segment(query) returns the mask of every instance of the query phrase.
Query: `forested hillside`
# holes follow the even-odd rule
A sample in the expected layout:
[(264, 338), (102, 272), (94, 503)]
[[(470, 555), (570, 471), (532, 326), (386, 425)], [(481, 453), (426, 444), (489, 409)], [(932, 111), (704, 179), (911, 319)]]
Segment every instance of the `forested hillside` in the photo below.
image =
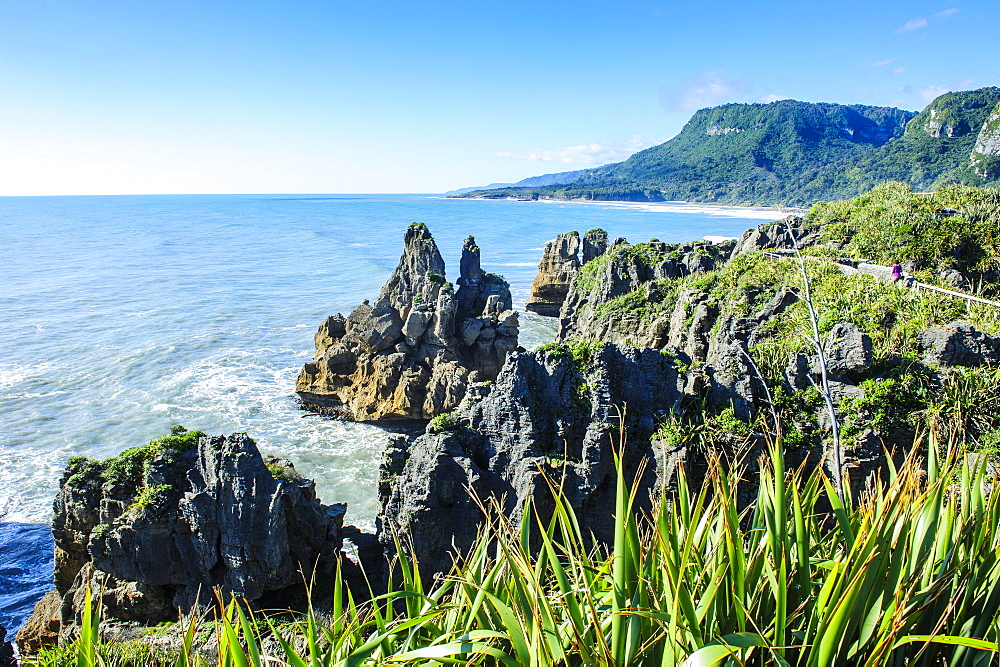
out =
[(895, 108), (803, 102), (783, 100), (767, 104), (730, 104), (698, 111), (674, 139), (635, 154), (627, 160), (588, 171), (569, 183), (538, 187), (512, 187), (467, 193), (473, 197), (559, 198), (628, 201), (674, 200), (763, 205), (804, 205), (822, 199), (841, 199), (859, 195), (885, 180), (903, 181), (919, 190), (935, 189), (947, 183), (979, 185), (995, 181), (1000, 175), (997, 165), (1000, 154), (1000, 87), (942, 94), (919, 114)]

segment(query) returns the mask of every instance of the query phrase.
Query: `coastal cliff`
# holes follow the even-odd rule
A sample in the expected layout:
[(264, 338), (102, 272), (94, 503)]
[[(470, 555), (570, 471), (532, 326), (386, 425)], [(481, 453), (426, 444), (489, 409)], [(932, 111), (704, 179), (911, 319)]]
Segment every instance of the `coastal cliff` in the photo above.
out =
[[(556, 239), (545, 243), (538, 273), (532, 284), (530, 297), (525, 305), (525, 309), (545, 316), (554, 316), (558, 315), (577, 270), (582, 266), (605, 253), (608, 247), (607, 232), (601, 229), (592, 229), (585, 234), (582, 243), (577, 231), (558, 235)], [(580, 251), (582, 246), (582, 258)]]
[(72, 639), (79, 629), (88, 588), (100, 599), (104, 622), (148, 626), (177, 619), (178, 609), (185, 614), (197, 605), (213, 605), (216, 590), (226, 599), (234, 597), (272, 608), (301, 606), (305, 599), (304, 581), (315, 580), (328, 586), (340, 556), (345, 505), (322, 505), (316, 496), (314, 483), (297, 475), (290, 461), (262, 457), (253, 440), (244, 433), (223, 437), (175, 429), (174, 433), (105, 461), (74, 458), (64, 473), (54, 505), (55, 588), (43, 597), (17, 638), (22, 654), (33, 654), (43, 646)]
[(1000, 101), (982, 125), (970, 158), (970, 162), (976, 174), (985, 179), (995, 179), (1000, 178)]
[[(858, 259), (861, 249), (884, 246), (921, 280), (958, 280), (992, 296), (1000, 251), (993, 243), (999, 192), (956, 189), (929, 196), (890, 184), (857, 201), (817, 205), (808, 215), (764, 224), (724, 243), (630, 243), (622, 237), (605, 247), (580, 243), (578, 234), (562, 235), (548, 246), (539, 268), (540, 284), (569, 283), (559, 310), (559, 339), (533, 351), (490, 347), (480, 333), (509, 308), (509, 290), (481, 272), (478, 248), (471, 237), (465, 241), (457, 292), (443, 282), (444, 264), (426, 228), (411, 225), (400, 264), (375, 304), (320, 330), (317, 359), (326, 364), (367, 344), (389, 354), (407, 355), (384, 340), (469, 361), (481, 350), (480, 371), (464, 366), (462, 395), (430, 406), (437, 411), (420, 436), (391, 436), (379, 469), (377, 536), (343, 525), (343, 506), (323, 506), (286, 460), (262, 458), (246, 434), (212, 438), (183, 430), (107, 461), (71, 460), (55, 504), (56, 588), (42, 600), (18, 640), (25, 651), (72, 637), (79, 626), (87, 588), (100, 592), (106, 623), (145, 628), (205, 603), (208, 589), (248, 600), (251, 607), (304, 608), (299, 570), (327, 584), (351, 568), (340, 546), (345, 538), (361, 546), (366, 577), (355, 566), (355, 602), (388, 590), (410, 600), (423, 593), (451, 609), (469, 589), (452, 586), (470, 572), (452, 571), (453, 563), (471, 562), (481, 575), (500, 535), (511, 536), (526, 561), (544, 562), (559, 532), (579, 534), (575, 550), (617, 560), (623, 523), (639, 536), (670, 502), (672, 517), (711, 496), (736, 532), (745, 508), (780, 507), (766, 480), (777, 472), (794, 490), (806, 474), (811, 500), (801, 507), (819, 527), (841, 525), (823, 518), (843, 493), (864, 507), (882, 492), (888, 454), (897, 471), (922, 434), (980, 456), (1000, 441), (1000, 344), (998, 311), (965, 302), (961, 293), (919, 290), (891, 280), (888, 267)], [(821, 479), (845, 481), (819, 498)], [(925, 472), (915, 472), (912, 493), (921, 494)], [(402, 602), (383, 607), (394, 614), (414, 612)], [(365, 628), (354, 637), (366, 647), (370, 636)], [(330, 597), (321, 585), (312, 591), (326, 603)], [(427, 418), (424, 410), (393, 415)], [(679, 551), (665, 540), (666, 558)], [(433, 308), (418, 308), (433, 293)]]
[(295, 387), (306, 409), (356, 421), (373, 421), (389, 419), (427, 419), (457, 407), (471, 382), (495, 379), (507, 353), (517, 348), (518, 316), (513, 310), (509, 285), (499, 276), (481, 270), (480, 249), (471, 236), (463, 244), (457, 291), (446, 278), (445, 264), (429, 229), (421, 223), (412, 223), (404, 234), (404, 250), (398, 265), (372, 305), (367, 300), (346, 318), (339, 314), (326, 318), (316, 335), (314, 360), (304, 366)]
[(667, 482), (677, 452), (649, 445), (659, 420), (680, 400), (676, 368), (656, 350), (604, 345), (573, 349), (563, 346), (511, 354), (496, 381), (473, 385), (461, 406), (439, 427), (432, 422), (427, 433), (411, 441), (398, 436), (389, 447), (381, 471), (379, 528), (389, 552), (393, 551), (392, 536), (399, 536), (426, 572), (447, 572), (453, 558), (460, 558), (475, 536), (488, 511), (494, 510), (518, 520), (528, 498), (543, 518), (552, 509), (548, 483), (561, 485), (577, 512), (580, 523), (601, 542), (611, 540), (615, 522), (608, 509), (614, 505), (615, 454), (619, 452), (630, 475), (643, 470), (640, 496), (648, 500), (648, 492)]
[[(430, 572), (445, 572), (473, 541), (481, 525), (497, 512), (517, 520), (526, 506), (537, 512), (544, 526), (554, 485), (567, 495), (583, 532), (607, 545), (614, 524), (609, 512), (614, 453), (622, 454), (627, 480), (635, 477), (639, 505), (671, 488), (681, 465), (694, 485), (714, 460), (752, 465), (768, 443), (780, 439), (786, 466), (835, 470), (833, 427), (836, 418), (845, 485), (857, 495), (885, 470), (885, 453), (902, 458), (913, 445), (919, 424), (948, 438), (959, 432), (973, 447), (989, 446), (1000, 426), (996, 411), (973, 416), (952, 407), (957, 392), (979, 391), (990, 397), (1000, 353), (1000, 339), (979, 327), (996, 328), (995, 311), (973, 311), (959, 298), (898, 286), (879, 274), (877, 266), (837, 257), (856, 254), (872, 224), (889, 234), (884, 217), (864, 218), (866, 201), (856, 205), (860, 222), (849, 228), (825, 209), (752, 228), (739, 238), (719, 244), (630, 243), (620, 238), (587, 263), (573, 262), (578, 236), (566, 233), (547, 245), (535, 283), (570, 283), (561, 307), (557, 343), (510, 355), (495, 382), (472, 384), (463, 402), (414, 439), (398, 436), (389, 446), (381, 468), (379, 525), (389, 554), (396, 545), (384, 539), (391, 534)], [(956, 229), (977, 230), (985, 193), (943, 194), (941, 201), (888, 189), (899, 201), (885, 202), (882, 191), (869, 196), (873, 206), (909, 208), (919, 203), (927, 220), (958, 219)], [(969, 283), (991, 275), (995, 253), (983, 250), (990, 262), (960, 263), (947, 245), (935, 256), (921, 254), (926, 242), (915, 238), (906, 261), (926, 279), (946, 280), (953, 272)], [(818, 312), (823, 358), (813, 345), (803, 269), (791, 253), (804, 248), (812, 305)], [(736, 489), (739, 504), (751, 503), (757, 490), (744, 478)], [(824, 377), (835, 412), (832, 416), (819, 389)], [(956, 247), (970, 247), (971, 239), (955, 238)]]

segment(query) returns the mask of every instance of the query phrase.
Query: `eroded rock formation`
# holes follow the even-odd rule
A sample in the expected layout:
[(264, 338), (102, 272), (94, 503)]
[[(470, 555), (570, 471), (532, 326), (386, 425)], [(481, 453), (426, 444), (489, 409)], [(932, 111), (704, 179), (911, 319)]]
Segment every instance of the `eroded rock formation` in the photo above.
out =
[(646, 465), (641, 484), (647, 491), (668, 478), (668, 468), (675, 463), (676, 453), (649, 444), (659, 420), (679, 399), (676, 368), (656, 350), (606, 345), (591, 349), (581, 363), (565, 348), (511, 354), (495, 383), (474, 385), (454, 416), (462, 426), (439, 433), (429, 426), (428, 433), (413, 440), (395, 438), (382, 465), (380, 531), (391, 550), (391, 535), (399, 535), (418, 557), (423, 572), (446, 572), (453, 556), (471, 545), (483, 516), (471, 493), (487, 503), (491, 498), (501, 503), (502, 511), (516, 520), (529, 495), (543, 516), (552, 504), (544, 476), (561, 482), (585, 529), (601, 541), (611, 540), (614, 527), (614, 449), (621, 447), (622, 417), (627, 435), (624, 456), (626, 470), (632, 475), (643, 461)]
[(12, 645), (7, 639), (7, 632), (5, 628), (0, 625), (0, 667), (16, 667), (17, 662), (14, 657)]
[[(806, 339), (786, 341), (780, 332), (796, 330), (805, 314), (795, 271), (788, 280), (775, 279), (774, 266), (759, 251), (809, 246), (818, 237), (799, 220), (764, 225), (727, 244), (629, 244), (620, 238), (602, 255), (575, 271), (561, 314), (560, 344), (511, 355), (494, 384), (474, 384), (443, 432), (431, 428), (417, 439), (396, 438), (388, 450), (381, 471), (380, 495), (382, 536), (399, 535), (430, 572), (444, 572), (473, 540), (484, 517), (480, 501), (497, 500), (499, 510), (517, 520), (527, 498), (544, 515), (551, 499), (545, 477), (558, 480), (576, 511), (583, 531), (602, 541), (610, 540), (614, 450), (620, 430), (619, 409), (624, 411), (627, 436), (626, 465), (630, 472), (645, 464), (638, 498), (670, 488), (680, 461), (696, 484), (710, 451), (726, 460), (755, 461), (774, 422), (769, 406), (778, 401), (787, 469), (806, 464), (832, 466), (832, 419), (816, 387), (821, 384), (822, 364)], [(913, 443), (913, 423), (887, 415), (900, 411), (892, 367), (898, 358), (876, 358), (871, 336), (853, 321), (834, 322), (823, 338), (826, 373), (840, 428), (845, 478), (857, 493), (883, 468), (885, 451), (900, 452)], [(962, 322), (923, 331), (914, 344), (925, 352), (927, 365), (918, 371), (933, 379), (936, 366), (1000, 364), (1000, 343)], [(712, 433), (705, 442), (676, 425), (691, 417)], [(738, 503), (752, 503), (755, 490), (750, 486), (739, 488)], [(677, 280), (700, 273), (704, 278)]]
[(305, 408), (357, 421), (373, 421), (385, 419), (427, 419), (452, 409), (461, 401), (470, 382), (495, 379), (507, 353), (517, 348), (518, 316), (514, 313), (508, 284), (501, 277), (481, 270), (480, 250), (471, 236), (463, 246), (457, 292), (445, 278), (445, 264), (427, 226), (415, 222), (405, 231), (403, 256), (373, 305), (366, 301), (347, 317), (332, 315), (321, 325), (315, 337), (316, 349), (313, 361), (305, 365), (295, 386)]
[[(641, 287), (646, 290), (648, 301), (667, 302), (673, 279), (714, 270), (724, 264), (733, 248), (733, 243), (715, 244), (704, 242), (689, 244), (670, 244), (655, 242), (631, 245), (623, 240), (617, 240), (600, 259), (587, 264), (572, 283), (560, 313), (560, 340), (588, 339), (662, 348), (670, 334), (667, 324), (673, 315), (667, 314), (660, 320), (652, 320), (626, 302), (627, 297)], [(691, 306), (687, 296), (680, 294), (676, 302), (679, 308)], [(701, 319), (714, 319), (714, 315), (707, 311)], [(679, 319), (684, 323), (688, 315), (687, 311)], [(615, 312), (615, 317), (606, 317), (611, 312)]]
[(1000, 177), (1000, 103), (998, 103), (985, 122), (980, 130), (977, 140), (970, 157), (971, 164), (976, 173), (986, 179), (992, 179)]
[(339, 556), (345, 505), (322, 505), (316, 496), (313, 482), (298, 476), (290, 462), (279, 459), (264, 460), (251, 437), (243, 433), (227, 437), (190, 434), (128, 451), (105, 462), (74, 458), (64, 474), (54, 507), (53, 533), (56, 546), (55, 588), (40, 601), (17, 639), (23, 653), (34, 653), (41, 646), (72, 637), (81, 617), (88, 586), (101, 597), (104, 620), (149, 625), (177, 619), (178, 609), (187, 612), (195, 604), (212, 604), (214, 589), (259, 604), (289, 608), (303, 595), (303, 575), (307, 582), (315, 571), (318, 581), (329, 581)]
[(594, 229), (587, 232), (583, 238), (581, 255), (581, 241), (578, 232), (561, 234), (555, 239), (546, 243), (539, 266), (539, 270), (532, 284), (531, 295), (526, 304), (525, 309), (546, 316), (554, 317), (558, 316), (571, 284), (581, 266), (604, 254), (608, 247), (608, 237), (606, 231), (599, 229)]
[(995, 365), (1000, 362), (1000, 340), (977, 330), (966, 322), (953, 322), (946, 325), (934, 326), (917, 333), (917, 341), (919, 348), (925, 355), (924, 362), (937, 366), (963, 366), (972, 367), (986, 365)]

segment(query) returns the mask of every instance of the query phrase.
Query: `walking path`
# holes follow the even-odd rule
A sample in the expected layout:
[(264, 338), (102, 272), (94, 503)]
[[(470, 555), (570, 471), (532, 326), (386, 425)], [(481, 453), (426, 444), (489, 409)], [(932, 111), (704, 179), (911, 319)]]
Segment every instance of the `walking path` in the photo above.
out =
[[(845, 259), (818, 257), (803, 255), (807, 259), (832, 261), (844, 274), (849, 275), (863, 274), (872, 276), (884, 282), (893, 282), (892, 271), (891, 267), (874, 264), (867, 260), (853, 261)], [(971, 301), (983, 303), (1000, 308), (1000, 302), (941, 287), (920, 282), (910, 278), (905, 284), (909, 287), (929, 290), (944, 294), (953, 298), (959, 298)], [(765, 255), (773, 259), (783, 259), (795, 256), (795, 251), (786, 249), (778, 249), (763, 252)]]

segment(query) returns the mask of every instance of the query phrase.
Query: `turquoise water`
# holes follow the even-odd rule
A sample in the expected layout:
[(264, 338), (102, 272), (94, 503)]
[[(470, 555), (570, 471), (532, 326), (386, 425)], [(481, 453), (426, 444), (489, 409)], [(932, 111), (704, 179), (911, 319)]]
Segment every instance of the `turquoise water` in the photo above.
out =
[[(734, 236), (762, 220), (742, 211), (730, 214), (582, 204), (444, 199), (404, 195), (232, 196), (0, 197), (0, 499), (0, 521), (11, 525), (47, 523), (62, 468), (71, 456), (105, 457), (144, 443), (178, 423), (212, 433), (248, 432), (266, 453), (286, 455), (304, 475), (315, 478), (323, 501), (349, 503), (348, 521), (371, 529), (376, 508), (376, 474), (385, 433), (374, 426), (335, 422), (299, 411), (292, 388), (300, 367), (312, 356), (314, 331), (328, 314), (350, 311), (364, 299), (374, 297), (398, 260), (407, 223), (421, 220), (429, 225), (454, 278), (463, 237), (473, 234), (483, 251), (483, 268), (508, 277), (517, 307), (524, 304), (545, 241), (561, 232), (599, 227), (632, 240), (688, 241), (708, 235)], [(20, 538), (0, 542), (0, 623), (18, 624), (26, 607), (52, 576), (43, 531), (28, 527)], [(554, 321), (531, 316), (523, 318), (522, 346), (531, 347), (552, 339)], [(19, 540), (35, 544), (30, 558), (10, 545)]]

